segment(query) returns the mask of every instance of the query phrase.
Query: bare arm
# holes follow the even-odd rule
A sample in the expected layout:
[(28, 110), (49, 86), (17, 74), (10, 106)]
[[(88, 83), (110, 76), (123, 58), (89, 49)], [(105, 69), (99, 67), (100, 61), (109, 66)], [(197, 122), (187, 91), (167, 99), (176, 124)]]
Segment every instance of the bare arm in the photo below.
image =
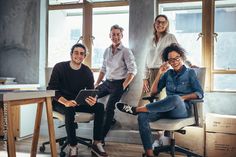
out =
[(191, 93), (186, 95), (181, 96), (181, 98), (185, 101), (186, 100), (197, 99), (198, 97), (195, 93)]
[(104, 73), (100, 71), (99, 74), (98, 78), (95, 84), (95, 88), (98, 86), (103, 79), (105, 75)]
[(151, 95), (153, 95), (157, 93), (158, 91), (158, 87), (157, 89), (159, 81), (162, 75), (169, 69), (170, 65), (166, 62), (164, 62), (160, 67), (160, 68), (154, 81), (151, 87)]
[(62, 96), (58, 99), (58, 102), (62, 104), (67, 107), (72, 107), (77, 105), (77, 103), (73, 100), (68, 100)]

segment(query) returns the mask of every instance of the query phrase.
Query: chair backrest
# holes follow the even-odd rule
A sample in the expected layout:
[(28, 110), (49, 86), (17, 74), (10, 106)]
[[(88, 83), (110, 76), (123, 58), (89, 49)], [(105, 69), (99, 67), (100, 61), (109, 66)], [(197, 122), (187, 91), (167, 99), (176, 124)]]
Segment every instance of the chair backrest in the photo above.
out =
[[(196, 125), (199, 126), (203, 126), (204, 115), (203, 108), (203, 103), (199, 101), (198, 103), (197, 101), (198, 105), (193, 105), (193, 110), (196, 122)], [(205, 82), (206, 68), (204, 67), (200, 67), (198, 68), (193, 68), (196, 74), (202, 88), (204, 91), (205, 86)]]

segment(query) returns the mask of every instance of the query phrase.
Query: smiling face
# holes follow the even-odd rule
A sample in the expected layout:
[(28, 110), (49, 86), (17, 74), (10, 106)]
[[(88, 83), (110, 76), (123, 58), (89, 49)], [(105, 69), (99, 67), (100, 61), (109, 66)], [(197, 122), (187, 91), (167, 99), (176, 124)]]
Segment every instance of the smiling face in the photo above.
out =
[(80, 65), (82, 63), (86, 56), (85, 54), (85, 50), (83, 48), (79, 47), (75, 47), (73, 50), (72, 54), (71, 55), (71, 60), (73, 64)]
[(157, 32), (157, 33), (161, 33), (166, 32), (169, 24), (167, 19), (165, 17), (162, 16), (158, 17), (155, 21), (154, 26)]
[(168, 62), (172, 67), (175, 71), (178, 71), (182, 68), (183, 64), (183, 60), (180, 54), (175, 51), (172, 51), (168, 53)]
[(123, 39), (123, 35), (120, 29), (112, 29), (110, 32), (110, 38), (112, 42), (113, 46), (114, 44), (115, 46), (120, 44), (121, 42), (122, 37)]

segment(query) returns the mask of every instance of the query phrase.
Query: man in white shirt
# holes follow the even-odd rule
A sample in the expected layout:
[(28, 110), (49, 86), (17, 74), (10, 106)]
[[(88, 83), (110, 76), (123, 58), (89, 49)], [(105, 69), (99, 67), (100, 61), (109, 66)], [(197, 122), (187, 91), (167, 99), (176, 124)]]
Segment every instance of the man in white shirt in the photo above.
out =
[[(104, 123), (103, 134), (103, 138), (105, 138), (111, 127), (113, 118), (114, 118), (115, 103), (119, 101), (124, 92), (127, 88), (133, 79), (137, 72), (137, 69), (134, 56), (130, 49), (126, 48), (122, 43), (121, 40), (123, 37), (123, 28), (118, 25), (113, 25), (110, 30), (110, 38), (112, 42), (112, 44), (105, 50), (103, 58), (103, 64), (101, 69), (97, 80), (95, 84), (95, 87), (99, 90), (98, 97), (99, 98), (103, 97), (109, 94), (110, 94), (106, 107), (105, 124)], [(105, 76), (106, 80), (101, 84), (100, 84)]]

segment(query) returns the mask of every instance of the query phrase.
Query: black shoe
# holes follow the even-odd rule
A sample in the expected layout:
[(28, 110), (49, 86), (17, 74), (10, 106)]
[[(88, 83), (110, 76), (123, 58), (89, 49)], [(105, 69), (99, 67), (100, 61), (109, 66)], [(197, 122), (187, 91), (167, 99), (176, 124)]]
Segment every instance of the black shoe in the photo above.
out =
[(103, 147), (106, 145), (104, 140), (101, 141)]
[(121, 102), (117, 102), (116, 105), (117, 108), (121, 111), (129, 114), (136, 115), (137, 115), (136, 108), (137, 107), (133, 107), (127, 104)]
[(102, 144), (100, 143), (96, 144), (97, 145), (93, 144), (92, 147), (91, 152), (97, 156), (98, 157), (110, 157), (108, 155), (103, 148)]

